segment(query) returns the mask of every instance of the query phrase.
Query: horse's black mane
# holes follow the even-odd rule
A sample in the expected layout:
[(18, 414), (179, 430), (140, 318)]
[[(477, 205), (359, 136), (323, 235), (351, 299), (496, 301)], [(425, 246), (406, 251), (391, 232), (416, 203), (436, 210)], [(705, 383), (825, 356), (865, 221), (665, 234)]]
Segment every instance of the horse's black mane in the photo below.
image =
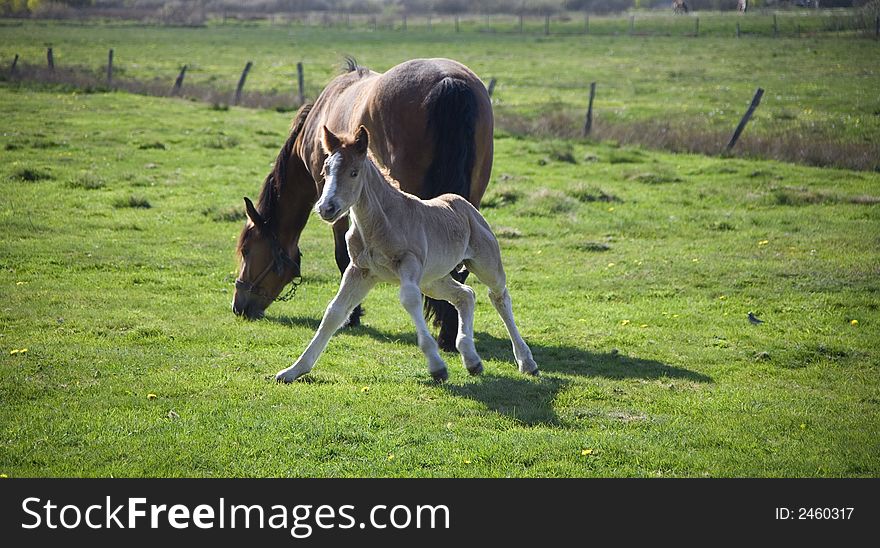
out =
[(346, 56), (344, 59), (344, 64), (343, 69), (344, 73), (349, 73), (356, 72), (360, 78), (370, 70), (367, 68), (359, 65), (354, 57), (350, 56)]
[(293, 146), (303, 127), (307, 117), (312, 107), (312, 103), (306, 103), (299, 110), (292, 123), (291, 130), (274, 163), (272, 171), (267, 175), (259, 195), (257, 206), (257, 210), (270, 228), (274, 228), (276, 220), (276, 213), (281, 187), (284, 183), (288, 160), (292, 152)]

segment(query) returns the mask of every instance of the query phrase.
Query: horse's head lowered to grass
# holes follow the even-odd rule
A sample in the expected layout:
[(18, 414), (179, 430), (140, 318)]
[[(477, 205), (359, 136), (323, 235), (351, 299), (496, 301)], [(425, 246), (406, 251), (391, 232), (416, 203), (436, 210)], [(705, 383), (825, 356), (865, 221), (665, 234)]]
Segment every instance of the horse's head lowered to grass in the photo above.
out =
[[(300, 160), (293, 152), (294, 144), (311, 107), (301, 108), (295, 119), (289, 136), (276, 159), (272, 172), (267, 176), (256, 205), (248, 198), (244, 197), (247, 219), (239, 238), (237, 248), (240, 259), (240, 269), (236, 281), (232, 308), (235, 314), (251, 319), (259, 319), (271, 303), (277, 300), (287, 300), (293, 296), (300, 280), (301, 253), (298, 244), (299, 238), (317, 194), (314, 182)], [(289, 284), (289, 290), (282, 296), (282, 291)]]

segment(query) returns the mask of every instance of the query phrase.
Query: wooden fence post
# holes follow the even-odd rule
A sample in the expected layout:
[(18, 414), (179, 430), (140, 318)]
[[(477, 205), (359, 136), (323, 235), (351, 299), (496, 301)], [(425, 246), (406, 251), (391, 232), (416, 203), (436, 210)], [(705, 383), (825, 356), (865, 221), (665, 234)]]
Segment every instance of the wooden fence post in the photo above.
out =
[(880, 39), (880, 16), (875, 17), (875, 39)]
[(699, 17), (695, 17), (695, 25), (694, 36), (697, 37), (699, 36)]
[(584, 32), (585, 34), (589, 34), (589, 14), (585, 12), (584, 21)]
[(112, 85), (113, 73), (113, 64), (114, 50), (111, 48), (108, 53), (107, 77), (107, 85), (110, 86)]
[(550, 16), (549, 14), (545, 14), (545, 18), (544, 33), (545, 36), (550, 34)]
[(523, 15), (521, 12), (518, 16), (518, 20), (519, 32), (521, 35), (523, 32)]
[(402, 19), (402, 30), (405, 31), (407, 30), (407, 15), (405, 14), (403, 14)]
[(487, 89), (488, 94), (491, 99), (492, 96), (497, 82), (496, 78), (491, 78)]
[(244, 87), (247, 76), (253, 64), (251, 61), (248, 61), (245, 66), (242, 73), (236, 89), (235, 95), (233, 101), (233, 105), (238, 105), (241, 99), (242, 92)]
[(47, 63), (49, 70), (54, 71), (55, 67), (54, 62), (53, 48), (52, 47), (48, 47), (47, 52)]
[(773, 15), (773, 36), (774, 38), (778, 37), (778, 25), (777, 16), (775, 12)]
[(432, 19), (431, 14), (428, 14), (427, 17), (427, 30), (430, 31), (432, 30)]
[(298, 96), (298, 100), (301, 105), (305, 103), (304, 76), (304, 71), (302, 62), (298, 62), (297, 65)]
[(16, 70), (17, 65), (19, 58), (19, 54), (15, 54), (10, 70), (10, 74), (14, 74)]
[(460, 26), (459, 17), (457, 14), (454, 19), (454, 24), (455, 32), (458, 33), (460, 32)]
[(182, 86), (187, 68), (187, 64), (184, 64), (174, 83), (171, 93), (172, 96), (176, 96), (181, 92)]
[(595, 97), (596, 82), (590, 82), (590, 90), (588, 106), (585, 123), (583, 130), (583, 135), (584, 137), (588, 136), (591, 131), (593, 114), (592, 115), (594, 97)]
[(730, 140), (727, 144), (724, 151), (725, 153), (729, 153), (738, 140), (747, 123), (755, 110), (759, 105), (764, 92), (763, 88), (758, 88), (753, 98), (749, 107), (736, 128)]
[(634, 32), (634, 24), (635, 16), (630, 16), (630, 24), (629, 33), (631, 36)]
[(739, 23), (737, 23), (736, 26), (736, 37), (739, 38)]

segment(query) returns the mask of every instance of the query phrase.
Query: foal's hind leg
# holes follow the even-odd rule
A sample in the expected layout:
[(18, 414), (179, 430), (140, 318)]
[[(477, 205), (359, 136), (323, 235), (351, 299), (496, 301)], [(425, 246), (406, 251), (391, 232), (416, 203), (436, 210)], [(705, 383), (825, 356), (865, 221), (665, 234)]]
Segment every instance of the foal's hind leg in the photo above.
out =
[(506, 277), (501, 262), (497, 244), (488, 247), (485, 253), (466, 262), (469, 269), (476, 275), (479, 280), (488, 286), (490, 299), (494, 307), (501, 317), (511, 340), (515, 359), (520, 372), (538, 376), (538, 367), (528, 346), (522, 338), (514, 321), (510, 296), (506, 284)]
[(276, 380), (282, 382), (291, 382), (310, 371), (332, 336), (343, 324), (356, 305), (360, 303), (377, 281), (364, 271), (350, 264), (343, 275), (342, 282), (337, 294), (328, 306), (318, 329), (316, 333), (304, 352), (291, 367), (276, 373)]
[(483, 372), (483, 366), (474, 346), (473, 331), (475, 296), (473, 289), (460, 283), (450, 276), (447, 276), (431, 283), (422, 285), (423, 292), (431, 297), (447, 301), (454, 306), (458, 314), (458, 327), (455, 342), (456, 347), (461, 355), (465, 366), (472, 375), (477, 375)]

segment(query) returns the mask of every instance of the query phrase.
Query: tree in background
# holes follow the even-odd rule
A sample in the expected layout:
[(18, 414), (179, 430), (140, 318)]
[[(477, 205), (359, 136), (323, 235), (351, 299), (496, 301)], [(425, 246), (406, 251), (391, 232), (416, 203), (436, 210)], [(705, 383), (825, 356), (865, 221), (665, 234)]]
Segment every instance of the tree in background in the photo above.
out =
[(56, 11), (74, 8), (88, 7), (93, 5), (93, 0), (0, 0), (0, 15), (9, 16), (23, 16), (33, 14), (37, 14), (49, 11)]

